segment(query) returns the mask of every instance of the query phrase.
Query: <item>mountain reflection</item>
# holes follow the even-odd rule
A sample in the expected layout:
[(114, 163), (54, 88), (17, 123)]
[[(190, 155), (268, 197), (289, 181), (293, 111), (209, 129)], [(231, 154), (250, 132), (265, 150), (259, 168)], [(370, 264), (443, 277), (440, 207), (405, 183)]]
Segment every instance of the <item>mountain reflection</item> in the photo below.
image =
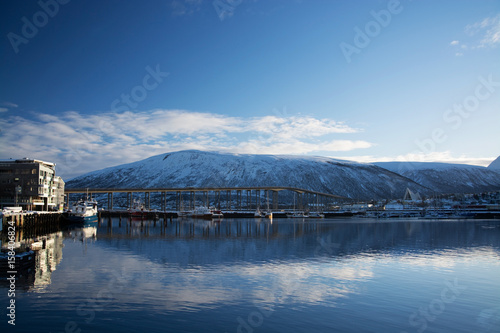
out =
[(97, 296), (104, 290), (121, 310), (132, 310), (140, 305), (171, 311), (191, 311), (235, 304), (243, 298), (270, 310), (281, 304), (305, 304), (309, 305), (326, 304), (333, 306), (352, 295), (360, 293), (361, 283), (373, 279), (376, 274), (385, 274), (386, 266), (390, 264), (452, 268), (457, 256), (496, 261), (500, 258), (500, 230), (498, 223), (485, 221), (445, 222), (400, 221), (396, 222), (379, 222), (346, 220), (336, 221), (267, 220), (229, 219), (218, 222), (207, 221), (177, 220), (163, 222), (108, 219), (95, 226), (67, 230), (20, 241), (18, 253), (37, 245), (33, 266), (28, 268), (23, 284), (26, 290), (41, 292), (56, 279), (55, 289), (71, 296), (75, 304), (85, 304), (85, 299), (89, 297), (87, 290), (75, 286), (93, 285)]
[(165, 223), (149, 221), (134, 221), (124, 220), (120, 223), (117, 219), (103, 220), (98, 229), (99, 243), (112, 248), (125, 249), (155, 262), (170, 263), (183, 267), (192, 265), (221, 264), (236, 262), (255, 262), (296, 261), (305, 259), (318, 260), (329, 258), (337, 260), (342, 257), (356, 255), (371, 255), (388, 252), (395, 256), (399, 253), (459, 249), (486, 245), (498, 249), (500, 244), (498, 221), (408, 221), (386, 222), (350, 220), (337, 221), (333, 220), (316, 221), (306, 220), (274, 220), (232, 219), (227, 219), (219, 222), (184, 220), (175, 220)]

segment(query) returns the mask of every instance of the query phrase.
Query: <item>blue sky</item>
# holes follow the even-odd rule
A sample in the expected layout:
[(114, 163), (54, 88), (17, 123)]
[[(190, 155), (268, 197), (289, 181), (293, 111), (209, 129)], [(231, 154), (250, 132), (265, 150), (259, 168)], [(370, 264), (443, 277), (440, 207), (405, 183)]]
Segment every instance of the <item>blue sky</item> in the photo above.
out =
[(104, 167), (133, 161), (169, 151), (188, 149), (215, 150), (240, 153), (305, 154), (329, 156), (366, 162), (395, 160), (406, 161), (439, 161), (486, 165), (500, 154), (500, 1), (329, 1), (251, 0), (99, 1), (62, 0), (12, 1), (0, 2), (2, 49), (0, 103), (0, 159), (28, 157), (56, 162), (61, 175), (69, 177)]

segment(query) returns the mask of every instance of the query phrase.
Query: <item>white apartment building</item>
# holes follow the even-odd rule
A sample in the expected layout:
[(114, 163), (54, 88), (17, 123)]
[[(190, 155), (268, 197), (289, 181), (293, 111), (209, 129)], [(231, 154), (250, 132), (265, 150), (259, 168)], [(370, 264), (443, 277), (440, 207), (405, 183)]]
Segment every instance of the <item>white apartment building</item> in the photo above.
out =
[(38, 160), (24, 158), (26, 159), (0, 161), (0, 208), (7, 207), (20, 206), (25, 210), (38, 210), (42, 211), (53, 210), (62, 210), (64, 203), (64, 182), (61, 177), (55, 175), (55, 164)]

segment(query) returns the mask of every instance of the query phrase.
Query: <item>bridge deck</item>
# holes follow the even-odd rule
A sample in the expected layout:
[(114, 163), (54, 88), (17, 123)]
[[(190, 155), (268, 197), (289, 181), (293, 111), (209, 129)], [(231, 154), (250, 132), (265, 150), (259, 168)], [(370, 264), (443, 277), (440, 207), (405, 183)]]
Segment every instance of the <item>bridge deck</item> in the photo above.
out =
[(157, 192), (207, 192), (240, 191), (255, 191), (260, 190), (277, 192), (286, 190), (298, 193), (304, 193), (313, 194), (326, 197), (342, 199), (351, 199), (342, 196), (299, 188), (282, 186), (284, 187), (270, 186), (259, 187), (194, 187), (172, 188), (77, 188), (65, 189), (65, 194), (76, 193), (114, 193), (137, 192), (150, 192), (148, 193)]

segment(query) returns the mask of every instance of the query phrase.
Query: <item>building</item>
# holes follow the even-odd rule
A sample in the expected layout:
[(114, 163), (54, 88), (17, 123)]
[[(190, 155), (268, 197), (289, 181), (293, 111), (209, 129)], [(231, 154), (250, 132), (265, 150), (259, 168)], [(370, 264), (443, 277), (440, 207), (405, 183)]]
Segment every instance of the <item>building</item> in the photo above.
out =
[(57, 210), (61, 210), (64, 205), (64, 182), (61, 177), (55, 176), (55, 164), (38, 160), (24, 158), (26, 159), (0, 161), (0, 207), (20, 206), (25, 210), (36, 210), (40, 211)]
[(422, 201), (422, 199), (419, 193), (418, 192), (416, 193), (413, 192), (408, 188), (407, 187), (403, 200), (404, 201), (418, 202), (421, 203)]

